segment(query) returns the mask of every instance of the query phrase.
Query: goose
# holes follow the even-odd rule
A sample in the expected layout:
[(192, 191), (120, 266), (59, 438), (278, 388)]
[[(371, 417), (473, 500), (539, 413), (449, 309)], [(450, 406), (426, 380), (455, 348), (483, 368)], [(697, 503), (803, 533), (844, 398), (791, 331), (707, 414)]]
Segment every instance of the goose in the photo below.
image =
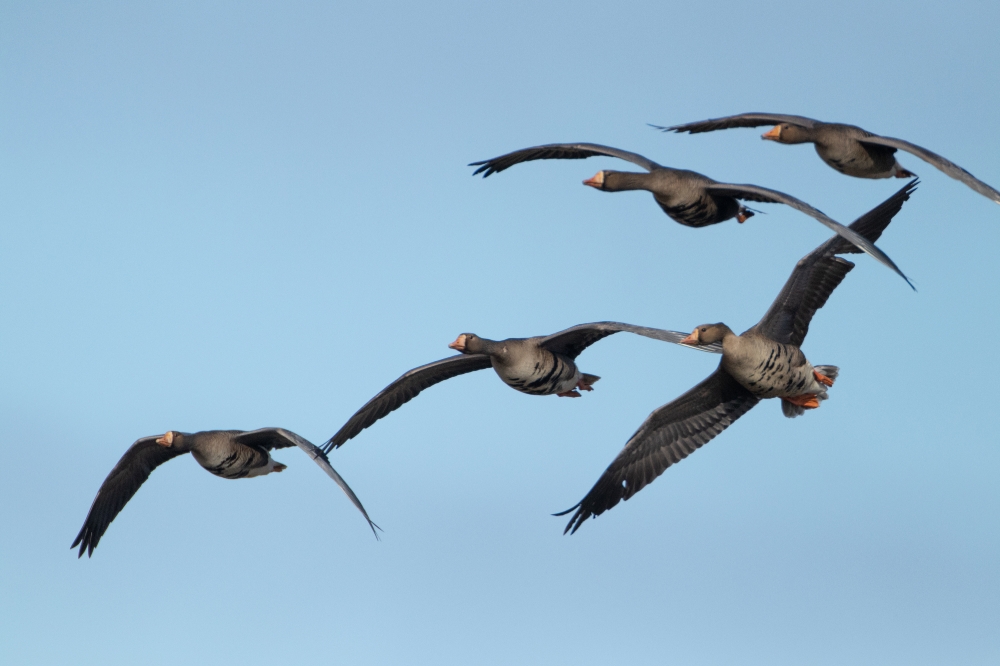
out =
[(270, 450), (297, 446), (308, 454), (340, 487), (365, 518), (377, 538), (377, 526), (372, 522), (357, 496), (330, 464), (326, 454), (318, 447), (293, 432), (280, 428), (263, 428), (254, 431), (216, 430), (188, 433), (169, 431), (164, 434), (140, 438), (127, 450), (100, 487), (84, 523), (71, 548), (79, 547), (78, 558), (86, 552), (90, 557), (110, 524), (156, 468), (171, 459), (189, 452), (201, 466), (213, 474), (228, 479), (250, 478), (283, 471), (287, 466), (272, 459)]
[[(819, 406), (840, 371), (835, 365), (811, 365), (800, 349), (815, 313), (855, 265), (837, 255), (858, 250), (836, 235), (801, 259), (761, 321), (739, 336), (723, 323), (701, 325), (680, 342), (687, 345), (722, 344), (722, 360), (714, 373), (686, 393), (651, 413), (580, 503), (555, 515), (560, 516), (576, 511), (563, 531), (573, 533), (589, 518), (597, 516), (636, 494), (673, 464), (678, 463), (720, 433), (765, 398), (780, 398), (784, 416), (793, 418)], [(875, 242), (917, 186), (916, 179), (850, 225), (853, 230)]]
[(839, 172), (854, 177), (874, 179), (895, 177), (900, 178), (911, 178), (916, 175), (902, 167), (894, 157), (898, 149), (914, 155), (1000, 205), (1000, 192), (945, 158), (924, 148), (903, 140), (874, 134), (856, 126), (836, 123), (827, 123), (801, 116), (764, 113), (745, 113), (737, 115), (667, 127), (653, 126), (659, 130), (694, 134), (724, 129), (776, 125), (762, 136), (763, 139), (786, 144), (813, 143), (816, 151), (824, 162)]
[(805, 202), (778, 191), (753, 185), (720, 183), (693, 171), (664, 167), (639, 154), (602, 145), (587, 143), (541, 145), (516, 151), (488, 160), (474, 162), (469, 165), (478, 167), (472, 175), (482, 174), (484, 178), (523, 162), (544, 159), (582, 159), (594, 156), (609, 156), (631, 162), (645, 169), (648, 173), (624, 172), (603, 170), (582, 183), (603, 191), (647, 190), (651, 192), (662, 210), (679, 224), (692, 227), (702, 227), (722, 222), (735, 217), (741, 223), (753, 215), (753, 211), (740, 204), (738, 200), (785, 204), (814, 218), (897, 273), (913, 288), (912, 283), (886, 254), (872, 243)]
[[(608, 336), (624, 331), (676, 344), (687, 336), (683, 333), (616, 322), (597, 322), (574, 326), (551, 335), (495, 341), (470, 333), (462, 333), (448, 347), (461, 353), (410, 370), (386, 387), (354, 414), (341, 429), (323, 445), (325, 453), (341, 446), (377, 421), (416, 397), (420, 392), (442, 381), (471, 372), (492, 367), (504, 383), (518, 391), (531, 395), (556, 395), (562, 397), (581, 397), (579, 390), (590, 391), (600, 377), (580, 372), (575, 362), (576, 357), (592, 344)], [(721, 344), (692, 347), (709, 352), (721, 353)]]

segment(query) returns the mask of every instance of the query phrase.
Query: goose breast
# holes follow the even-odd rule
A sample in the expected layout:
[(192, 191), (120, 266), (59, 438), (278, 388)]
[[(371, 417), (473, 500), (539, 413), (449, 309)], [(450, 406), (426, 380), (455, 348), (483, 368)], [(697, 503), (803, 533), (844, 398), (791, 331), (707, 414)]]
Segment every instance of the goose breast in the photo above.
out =
[(498, 375), (506, 384), (519, 391), (532, 395), (550, 395), (572, 390), (582, 376), (574, 361), (561, 354), (557, 354), (535, 346), (525, 346), (515, 350), (511, 349), (507, 354), (491, 358), (494, 369)]

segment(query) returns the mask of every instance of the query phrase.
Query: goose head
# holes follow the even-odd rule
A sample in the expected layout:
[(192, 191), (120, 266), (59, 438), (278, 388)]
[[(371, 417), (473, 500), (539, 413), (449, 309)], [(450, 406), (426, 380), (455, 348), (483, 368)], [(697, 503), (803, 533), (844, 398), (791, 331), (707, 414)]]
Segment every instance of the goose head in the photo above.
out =
[(727, 334), (732, 334), (731, 328), (722, 323), (708, 324), (699, 326), (688, 336), (679, 342), (682, 344), (696, 346), (715, 343), (723, 340)]
[(170, 448), (178, 450), (188, 450), (190, 447), (185, 434), (177, 431), (168, 431), (162, 436), (156, 439), (155, 443), (166, 448)]
[(797, 125), (789, 123), (781, 123), (762, 135), (762, 139), (767, 140), (771, 140), (779, 143), (794, 144), (810, 142), (812, 139), (807, 128)]
[(656, 186), (656, 175), (649, 173), (625, 172), (609, 170), (602, 170), (589, 179), (582, 183), (599, 190), (613, 192), (633, 190), (647, 190), (652, 191)]
[(448, 347), (464, 354), (478, 354), (487, 353), (485, 341), (477, 335), (470, 333), (463, 333), (458, 336), (455, 341), (449, 344)]

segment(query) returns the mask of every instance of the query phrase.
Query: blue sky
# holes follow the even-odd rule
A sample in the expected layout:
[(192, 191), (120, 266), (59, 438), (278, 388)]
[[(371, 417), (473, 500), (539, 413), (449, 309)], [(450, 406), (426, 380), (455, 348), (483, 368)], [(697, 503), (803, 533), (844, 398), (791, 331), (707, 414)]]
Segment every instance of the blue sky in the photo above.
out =
[(763, 143), (754, 129), (674, 137), (647, 128), (748, 111), (791, 113), (850, 123), (927, 146), (998, 187), (1000, 5), (962, 1), (934, 8), (908, 3), (506, 3), (502, 8), (453, 3), (327, 5), (323, 3), (4, 3), (0, 34), (0, 433), (5, 444), (0, 486), (0, 662), (21, 664), (344, 663), (992, 664), (1000, 660), (1000, 492), (993, 394), (1000, 358), (995, 344), (1000, 208), (911, 156), (899, 158), (923, 183), (878, 243), (917, 284), (917, 293), (865, 255), (814, 321), (803, 349), (813, 362), (840, 365), (841, 376), (822, 408), (792, 422), (770, 400), (630, 500), (566, 538), (554, 513), (579, 501), (647, 414), (710, 374), (718, 358), (623, 334), (602, 341), (580, 357), (581, 368), (603, 379), (580, 401), (519, 395), (486, 371), (439, 384), (331, 456), (385, 533), (379, 543), (336, 487), (298, 450), (281, 451), (285, 473), (236, 483), (213, 477), (187, 457), (160, 467), (112, 525), (90, 561), (68, 549), (102, 480), (135, 438), (167, 431), (284, 426), (320, 444), (368, 399), (405, 370), (450, 354), (445, 345), (465, 330), (493, 338), (547, 334), (578, 323), (608, 319), (681, 330), (720, 320), (741, 331), (759, 320), (797, 260), (830, 235), (821, 225), (787, 208), (770, 206), (747, 223), (688, 230), (667, 219), (646, 193), (606, 194), (580, 185), (613, 159), (526, 164), (482, 182), (465, 164), (543, 142), (590, 141), (636, 151), (664, 164), (786, 191), (847, 224), (894, 192), (903, 182), (853, 180), (828, 169), (809, 147)]

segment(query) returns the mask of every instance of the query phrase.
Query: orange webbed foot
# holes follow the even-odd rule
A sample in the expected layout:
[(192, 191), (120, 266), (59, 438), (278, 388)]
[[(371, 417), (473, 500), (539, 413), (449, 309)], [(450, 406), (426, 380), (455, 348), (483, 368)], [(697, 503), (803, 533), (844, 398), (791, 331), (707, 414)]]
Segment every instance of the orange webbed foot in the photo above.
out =
[(804, 395), (788, 397), (784, 397), (781, 399), (798, 406), (807, 409), (814, 409), (819, 407), (819, 402), (815, 394), (804, 394)]
[(827, 376), (821, 373), (814, 369), (813, 372), (815, 379), (822, 384), (829, 387), (832, 387), (834, 383), (834, 380)]
[(557, 393), (557, 396), (561, 397), (565, 397), (578, 398), (582, 396), (578, 391), (574, 390), (570, 390), (565, 392)]

